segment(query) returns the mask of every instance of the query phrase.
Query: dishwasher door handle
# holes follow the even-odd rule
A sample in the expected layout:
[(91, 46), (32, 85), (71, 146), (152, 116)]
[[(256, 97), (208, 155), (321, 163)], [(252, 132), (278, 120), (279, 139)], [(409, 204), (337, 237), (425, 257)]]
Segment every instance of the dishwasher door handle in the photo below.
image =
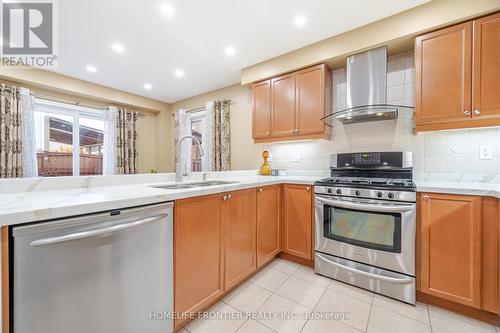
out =
[(109, 227), (85, 231), (73, 233), (65, 235), (40, 239), (31, 242), (30, 246), (34, 247), (54, 244), (81, 239), (95, 237), (103, 234), (112, 233), (124, 230), (130, 228), (142, 225), (156, 220), (168, 216), (168, 213), (159, 215), (143, 219), (137, 221), (114, 225)]

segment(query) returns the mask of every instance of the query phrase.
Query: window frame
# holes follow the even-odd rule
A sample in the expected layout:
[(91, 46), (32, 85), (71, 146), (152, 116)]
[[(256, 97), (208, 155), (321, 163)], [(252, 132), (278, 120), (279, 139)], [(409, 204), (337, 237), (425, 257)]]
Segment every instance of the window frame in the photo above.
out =
[(96, 120), (101, 120), (105, 122), (105, 114), (103, 109), (98, 109), (60, 102), (53, 101), (41, 98), (35, 98), (33, 105), (33, 112), (49, 113), (61, 115), (73, 118), (73, 123), (72, 144), (73, 148), (72, 153), (72, 176), (80, 176), (80, 138), (79, 134), (80, 130), (80, 117)]
[[(191, 131), (191, 135), (193, 135), (193, 123), (197, 122), (201, 122), (202, 124), (202, 128), (203, 128), (205, 120), (206, 115), (206, 111), (202, 109), (202, 111), (193, 112), (191, 115), (190, 124)], [(193, 163), (194, 161), (193, 157), (191, 157), (191, 164), (190, 168), (194, 173), (194, 167)], [(202, 135), (202, 146), (203, 144), (203, 133), (201, 133)], [(202, 165), (203, 158), (202, 159), (201, 157), (200, 162)], [(203, 169), (203, 166), (201, 166), (201, 168), (200, 173)]]

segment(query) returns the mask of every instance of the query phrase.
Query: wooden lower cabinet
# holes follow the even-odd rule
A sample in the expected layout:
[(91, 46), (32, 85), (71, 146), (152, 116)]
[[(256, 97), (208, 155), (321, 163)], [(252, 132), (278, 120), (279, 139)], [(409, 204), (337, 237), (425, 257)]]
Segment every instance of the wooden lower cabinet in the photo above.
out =
[(182, 327), (193, 318), (188, 318), (205, 309), (223, 296), (224, 292), (241, 282), (256, 270), (256, 189), (244, 190), (179, 200), (175, 202), (174, 223), (174, 309), (177, 315), (185, 317), (175, 320), (175, 329)]
[(248, 189), (250, 190), (236, 191), (228, 194), (222, 205), (222, 218), (224, 221), (224, 230), (223, 232), (224, 246), (223, 254), (224, 258), (224, 290), (230, 289), (248, 276), (256, 270), (256, 189)]
[(285, 184), (283, 190), (283, 232), (282, 241), (283, 247), (282, 251), (291, 255), (312, 261), (312, 201), (312, 187), (307, 185), (299, 185)]
[[(180, 200), (175, 202), (174, 223), (174, 309), (179, 314), (195, 313), (210, 304), (223, 294), (222, 264), (221, 257), (223, 247), (222, 238), (221, 201), (220, 195), (207, 196)], [(175, 321), (175, 327), (182, 325), (187, 319)]]
[(482, 243), (482, 292), (481, 309), (494, 313), (500, 313), (500, 306), (499, 302), (500, 292), (500, 288), (499, 281), (500, 277), (499, 270), (500, 266), (499, 261), (499, 255), (500, 209), (500, 202), (497, 198), (489, 197), (483, 197), (482, 201), (483, 205)]
[(420, 226), (420, 288), (423, 293), (441, 298), (446, 300), (476, 308), (481, 308), (481, 275), (482, 268), (481, 264), (482, 234), (482, 198), (475, 196), (453, 195), (429, 193), (421, 193), (420, 210), (421, 215)]
[(275, 257), (281, 250), (281, 218), (282, 214), (281, 203), (281, 185), (275, 185), (273, 186), (261, 187), (257, 189), (257, 268), (261, 267)]

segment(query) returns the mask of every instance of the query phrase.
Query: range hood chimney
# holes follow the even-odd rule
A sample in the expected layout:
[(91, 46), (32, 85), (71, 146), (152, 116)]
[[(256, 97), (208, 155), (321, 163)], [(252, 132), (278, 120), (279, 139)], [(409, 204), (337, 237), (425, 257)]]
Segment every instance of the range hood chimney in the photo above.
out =
[(347, 109), (335, 112), (324, 118), (325, 122), (331, 126), (332, 117), (345, 124), (350, 123), (396, 119), (398, 116), (399, 109), (414, 108), (410, 106), (392, 105), (386, 104), (387, 78), (387, 51), (386, 46), (350, 56), (347, 59)]
[(347, 104), (348, 108), (354, 108), (364, 106), (377, 105), (386, 104), (387, 67), (387, 51), (385, 46), (362, 53), (347, 57)]

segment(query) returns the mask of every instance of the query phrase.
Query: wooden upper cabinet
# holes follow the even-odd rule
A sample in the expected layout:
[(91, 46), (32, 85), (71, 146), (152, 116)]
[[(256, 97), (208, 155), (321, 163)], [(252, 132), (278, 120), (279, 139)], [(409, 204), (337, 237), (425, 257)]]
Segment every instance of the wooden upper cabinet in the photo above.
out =
[(325, 81), (332, 80), (326, 65), (322, 64), (299, 71), (296, 75), (296, 134), (300, 135), (315, 134), (325, 132), (325, 123), (321, 120), (325, 115), (325, 108), (328, 106), (325, 85), (332, 86)]
[(281, 214), (281, 185), (274, 185), (270, 186), (261, 187), (257, 189), (257, 267), (260, 267), (274, 258), (281, 251)]
[(283, 252), (312, 261), (312, 190), (311, 186), (305, 185), (293, 185), (285, 184), (283, 198), (284, 202), (283, 235), (282, 239), (283, 245)]
[[(231, 192), (227, 194), (227, 199), (223, 201), (222, 208), (222, 212), (224, 227), (224, 290), (229, 289), (245, 279), (256, 270), (256, 192), (255, 188), (246, 190)], [(203, 278), (206, 273), (203, 272)]]
[[(222, 270), (220, 257), (222, 252), (220, 195), (209, 196), (179, 200), (175, 203), (174, 234), (174, 308), (177, 313), (196, 312), (204, 308), (223, 294)], [(175, 327), (179, 327), (186, 320), (175, 320)], [(200, 284), (200, 278), (204, 280)]]
[(294, 134), (295, 126), (295, 120), (296, 116), (295, 111), (295, 73), (284, 75), (271, 80), (271, 133), (272, 137), (287, 136)]
[(421, 292), (476, 308), (481, 308), (481, 254), (482, 232), (482, 198), (474, 196), (453, 195), (428, 193), (421, 193), (421, 242), (420, 247), (421, 256), (420, 267), (421, 281)]
[(268, 80), (252, 85), (253, 113), (253, 138), (265, 138), (270, 136), (271, 132), (271, 80)]
[(500, 116), (500, 13), (485, 17), (474, 21), (474, 45), (472, 107), (472, 117), (496, 117)]
[(325, 64), (321, 64), (254, 84), (252, 88), (253, 112), (253, 137), (255, 142), (271, 142), (275, 141), (329, 138), (332, 130), (321, 120), (331, 109), (331, 72)]
[(416, 38), (415, 47), (416, 78), (415, 87), (416, 117), (417, 131), (420, 123), (451, 121), (461, 121), (470, 117), (471, 105), (471, 94), (472, 22), (465, 23), (427, 34)]
[(494, 126), (500, 126), (500, 58), (500, 13), (488, 16), (417, 37), (415, 41), (415, 104), (416, 108), (415, 123), (417, 131)]

